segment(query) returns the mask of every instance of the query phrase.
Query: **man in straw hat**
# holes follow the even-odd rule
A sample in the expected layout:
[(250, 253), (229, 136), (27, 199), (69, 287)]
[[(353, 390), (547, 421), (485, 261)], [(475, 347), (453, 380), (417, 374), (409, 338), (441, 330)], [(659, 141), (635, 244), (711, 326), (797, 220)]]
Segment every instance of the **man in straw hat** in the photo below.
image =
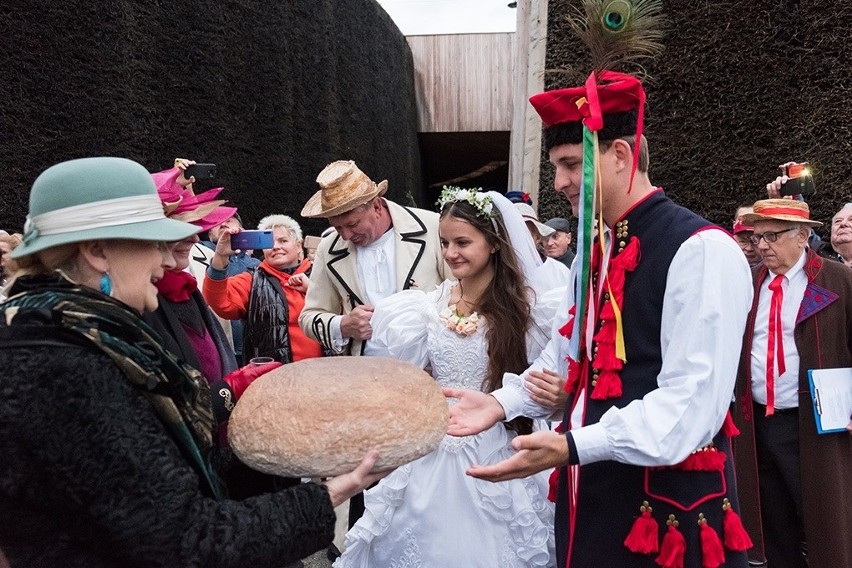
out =
[[(372, 335), (370, 323), (374, 304), (397, 292), (408, 289), (433, 290), (449, 273), (441, 254), (438, 236), (438, 215), (434, 212), (402, 206), (382, 197), (387, 189), (387, 180), (376, 184), (352, 161), (335, 161), (324, 168), (316, 178), (320, 188), (307, 202), (300, 215), (307, 218), (326, 218), (335, 231), (323, 238), (317, 249), (309, 288), (299, 322), (304, 333), (322, 344), (326, 350), (349, 355), (363, 355), (365, 343)], [(353, 505), (350, 517), (350, 525), (361, 515), (364, 506)]]
[[(649, 178), (648, 144), (642, 135), (645, 93), (637, 77), (607, 70), (593, 71), (583, 86), (547, 91), (529, 99), (544, 123), (543, 143), (555, 170), (554, 188), (568, 199), (579, 221), (577, 257), (572, 268), (574, 290), (556, 317), (552, 338), (542, 355), (521, 375), (504, 374), (504, 387), (488, 395), (465, 390), (446, 390), (444, 394), (461, 399), (450, 410), (450, 435), (471, 435), (498, 421), (524, 416), (546, 417), (548, 410), (534, 401), (539, 388), (528, 373), (547, 368), (567, 377), (568, 402), (563, 416), (562, 433), (543, 431), (515, 438), (513, 445), (518, 453), (498, 464), (474, 466), (469, 475), (498, 482), (554, 468), (556, 558), (559, 567), (746, 567), (749, 541), (736, 514), (737, 501), (730, 449), (731, 428), (724, 427), (734, 387), (738, 354), (751, 298), (748, 264), (731, 236), (708, 221), (672, 202)], [(616, 13), (589, 20), (617, 24)]]
[[(742, 219), (755, 228), (750, 238), (765, 262), (754, 268), (754, 300), (744, 339), (738, 376), (735, 418), (743, 434), (736, 439), (737, 475), (746, 524), (761, 519), (768, 563), (771, 568), (852, 566), (852, 468), (852, 440), (842, 424), (839, 432), (818, 434), (808, 372), (817, 369), (845, 369), (852, 373), (852, 268), (819, 257), (807, 244), (811, 228), (822, 224), (810, 219), (808, 204), (797, 200), (769, 199), (755, 202), (753, 212)], [(807, 560), (803, 555), (801, 536), (806, 540)], [(821, 404), (833, 404), (827, 397)]]
[(401, 206), (382, 197), (387, 189), (387, 180), (376, 184), (351, 161), (336, 161), (325, 167), (316, 179), (320, 188), (304, 206), (301, 215), (307, 218), (326, 218), (336, 231), (324, 239), (318, 247), (305, 306), (300, 316), (300, 324), (306, 334), (334, 352), (356, 355), (363, 355), (364, 343), (371, 335), (370, 319), (373, 307), (378, 301), (399, 291), (411, 288), (430, 290), (442, 281), (448, 272), (442, 258), (437, 235), (438, 215), (434, 212)]

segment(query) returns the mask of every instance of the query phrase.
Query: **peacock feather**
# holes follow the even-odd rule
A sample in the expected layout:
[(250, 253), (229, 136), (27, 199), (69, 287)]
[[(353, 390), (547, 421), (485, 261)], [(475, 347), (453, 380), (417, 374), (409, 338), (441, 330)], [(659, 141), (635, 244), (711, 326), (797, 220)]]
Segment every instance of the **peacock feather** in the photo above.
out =
[(663, 30), (665, 21), (662, 11), (662, 0), (582, 0), (582, 6), (574, 5), (574, 13), (569, 16), (569, 23), (579, 37), (588, 48), (591, 55), (593, 68), (597, 71), (605, 69), (619, 70), (628, 65), (636, 65), (644, 72), (641, 61), (655, 57), (662, 51)]

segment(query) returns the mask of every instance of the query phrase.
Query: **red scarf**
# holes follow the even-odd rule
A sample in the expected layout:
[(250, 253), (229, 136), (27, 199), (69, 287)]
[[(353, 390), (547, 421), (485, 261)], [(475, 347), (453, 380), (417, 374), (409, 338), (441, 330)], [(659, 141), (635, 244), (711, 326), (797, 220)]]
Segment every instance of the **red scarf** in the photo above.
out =
[(154, 284), (161, 295), (173, 302), (183, 302), (189, 300), (193, 292), (197, 290), (197, 281), (190, 273), (183, 271), (166, 271), (163, 277)]

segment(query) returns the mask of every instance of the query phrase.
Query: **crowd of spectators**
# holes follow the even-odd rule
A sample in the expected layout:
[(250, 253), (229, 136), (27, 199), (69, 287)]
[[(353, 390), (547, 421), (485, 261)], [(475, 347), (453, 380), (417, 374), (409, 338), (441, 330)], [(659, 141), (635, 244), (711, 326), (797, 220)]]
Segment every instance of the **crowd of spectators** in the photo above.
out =
[[(33, 426), (7, 435), (2, 504), (43, 529), (33, 540), (5, 522), (2, 544), (13, 562), (37, 549), (39, 559), (74, 558), (69, 565), (118, 566), (128, 557), (193, 559), (205, 555), (243, 557), (229, 565), (244, 565), (247, 557), (284, 566), (326, 546), (332, 559), (339, 555), (344, 535), (364, 514), (363, 490), (386, 473), (370, 473), (373, 453), (353, 472), (320, 485), (250, 472), (229, 450), (222, 391), (236, 398), (255, 377), (280, 365), (324, 356), (371, 355), (375, 307), (403, 290), (431, 291), (452, 277), (471, 283), (465, 254), (449, 254), (436, 212), (403, 206), (383, 197), (388, 182), (375, 183), (352, 161), (335, 161), (317, 174), (318, 191), (302, 208), (301, 217), (327, 219), (330, 227), (320, 236), (306, 236), (293, 216), (270, 213), (256, 227), (273, 232), (273, 246), (259, 250), (233, 249), (231, 239), (246, 228), (223, 188), (194, 192), (195, 179), (183, 174), (194, 162), (178, 158), (171, 169), (149, 174), (129, 160), (104, 158), (66, 162), (46, 171), (33, 186), (28, 234), (0, 233), (0, 303), (6, 317), (1, 357), (8, 384), (22, 387), (0, 407), (3, 423)], [(817, 433), (809, 380), (810, 370), (852, 367), (852, 203), (840, 204), (822, 241), (803, 196), (779, 197), (780, 178), (767, 185), (767, 198), (737, 207), (730, 230), (754, 276), (753, 303), (744, 338), (732, 417), (745, 436), (733, 439), (743, 522), (754, 540), (748, 555), (753, 566), (768, 561), (771, 568), (840, 565), (847, 557), (846, 535), (852, 528), (848, 501), (850, 435)], [(537, 258), (530, 272), (551, 290), (572, 284), (572, 223), (560, 216), (541, 222), (528, 193), (507, 192)], [(150, 490), (171, 503), (201, 503), (147, 527), (145, 545), (131, 529), (137, 514), (120, 492)], [(14, 407), (16, 396), (55, 396), (48, 378), (80, 383), (86, 405), (72, 411), (57, 405)], [(252, 517), (252, 523), (223, 544), (207, 538), (198, 519), (228, 506), (232, 519)], [(71, 205), (90, 211), (116, 199), (101, 225), (69, 217), (67, 232), (33, 231), (33, 223), (62, 227)], [(43, 321), (27, 310), (38, 303), (59, 314), (68, 305), (86, 315), (79, 321)], [(560, 391), (566, 377), (542, 369), (536, 377)], [(111, 431), (91, 431), (89, 422), (108, 427), (121, 416), (124, 442)], [(48, 451), (58, 430), (68, 434), (75, 447)], [(97, 478), (82, 480), (67, 472), (96, 463)], [(87, 348), (83, 325), (106, 325)], [(259, 535), (274, 526), (288, 536), (276, 544)], [(56, 510), (66, 519), (87, 519), (70, 529), (57, 526)], [(134, 454), (141, 465), (117, 472), (118, 463)], [(45, 448), (28, 457), (20, 454), (20, 444)], [(480, 305), (461, 294), (468, 316)], [(162, 484), (169, 470), (178, 471), (179, 483)], [(106, 418), (94, 419), (102, 402), (111, 408)], [(116, 527), (106, 539), (95, 538), (108, 524)], [(335, 523), (332, 506), (349, 520)], [(185, 536), (166, 545), (165, 536), (180, 533)], [(147, 391), (138, 387), (139, 376), (148, 376)], [(68, 416), (56, 428), (49, 416)], [(30, 511), (37, 487), (42, 502)], [(23, 469), (40, 473), (31, 479), (20, 476)], [(249, 361), (273, 361), (260, 369)], [(33, 358), (50, 364), (33, 368)]]

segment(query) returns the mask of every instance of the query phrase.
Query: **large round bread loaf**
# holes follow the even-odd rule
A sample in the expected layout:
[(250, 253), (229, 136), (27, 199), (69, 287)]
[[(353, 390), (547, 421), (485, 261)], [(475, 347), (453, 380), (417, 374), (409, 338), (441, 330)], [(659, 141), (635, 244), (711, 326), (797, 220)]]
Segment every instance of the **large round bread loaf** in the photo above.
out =
[(245, 464), (260, 471), (290, 477), (328, 477), (352, 471), (371, 448), (376, 448), (381, 456), (374, 470), (390, 469), (416, 459), (436, 449), (446, 433), (448, 418), (447, 401), (432, 377), (414, 365), (394, 359), (379, 357), (330, 357), (305, 360), (279, 367), (255, 380), (242, 395), (230, 417), (228, 435), (233, 450)]

